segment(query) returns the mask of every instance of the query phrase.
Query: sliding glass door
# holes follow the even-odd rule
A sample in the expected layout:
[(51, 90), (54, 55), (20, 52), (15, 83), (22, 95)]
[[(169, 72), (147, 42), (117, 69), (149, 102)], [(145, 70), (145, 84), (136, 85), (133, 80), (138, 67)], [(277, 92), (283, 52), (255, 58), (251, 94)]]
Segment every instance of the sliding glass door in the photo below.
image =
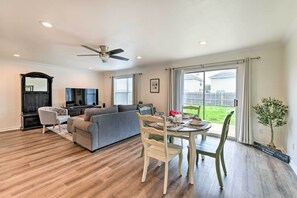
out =
[[(236, 112), (234, 107), (237, 102), (236, 84), (237, 80), (236, 79), (237, 69), (223, 69), (225, 70), (202, 71), (186, 73), (184, 75), (184, 84), (183, 105), (201, 106), (200, 117), (204, 120), (210, 121), (212, 123), (212, 127), (210, 133), (216, 136), (220, 136), (225, 117), (229, 112), (234, 110)], [(229, 130), (229, 138), (236, 138), (236, 132), (235, 128), (236, 124), (236, 115), (232, 117), (232, 118)]]

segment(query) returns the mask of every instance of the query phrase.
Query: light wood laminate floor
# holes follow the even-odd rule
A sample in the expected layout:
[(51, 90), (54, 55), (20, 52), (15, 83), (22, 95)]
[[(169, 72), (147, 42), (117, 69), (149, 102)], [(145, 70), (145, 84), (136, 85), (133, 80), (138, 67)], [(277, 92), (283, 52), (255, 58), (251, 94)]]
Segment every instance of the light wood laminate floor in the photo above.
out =
[[(101, 197), (162, 197), (164, 166), (158, 167), (156, 161), (151, 160), (146, 182), (141, 184), (143, 164), (143, 158), (140, 158), (141, 144), (140, 135), (92, 153), (51, 132), (44, 134), (39, 129), (25, 132), (17, 131), (0, 133), (0, 197)], [(225, 149), (229, 153), (225, 157), (228, 174), (223, 180), (225, 187), (223, 191), (220, 190), (216, 176), (214, 159), (206, 157), (204, 161), (199, 161), (198, 167), (195, 168), (195, 185), (188, 184), (188, 177), (186, 177), (187, 165), (186, 159), (187, 149), (184, 149), (183, 176), (178, 176), (178, 157), (169, 164), (169, 175), (167, 197), (242, 197), (297, 197), (297, 178), (289, 166), (285, 163), (266, 155), (255, 149), (232, 141), (227, 141)]]

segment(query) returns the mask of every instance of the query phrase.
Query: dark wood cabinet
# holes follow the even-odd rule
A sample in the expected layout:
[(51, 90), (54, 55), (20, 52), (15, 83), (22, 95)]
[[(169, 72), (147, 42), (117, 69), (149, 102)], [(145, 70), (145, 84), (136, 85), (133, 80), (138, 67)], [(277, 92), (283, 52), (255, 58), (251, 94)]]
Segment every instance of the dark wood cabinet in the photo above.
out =
[(38, 128), (42, 127), (39, 118), (38, 112), (38, 108), (44, 106), (52, 106), (52, 85), (53, 77), (51, 77), (46, 74), (38, 72), (32, 72), (25, 74), (21, 74), (21, 87), (22, 101), (21, 124), (21, 130), (26, 130)]

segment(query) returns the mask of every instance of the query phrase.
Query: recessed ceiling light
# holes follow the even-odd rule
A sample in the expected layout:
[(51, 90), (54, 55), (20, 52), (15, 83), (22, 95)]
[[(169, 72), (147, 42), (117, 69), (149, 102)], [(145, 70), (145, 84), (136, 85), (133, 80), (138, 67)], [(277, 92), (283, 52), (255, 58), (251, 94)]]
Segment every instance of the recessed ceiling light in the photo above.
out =
[(92, 70), (92, 67), (89, 67), (89, 70)]
[(207, 44), (207, 41), (200, 41), (199, 43), (200, 45), (204, 45)]
[(19, 54), (15, 54), (12, 56), (16, 57), (20, 57), (20, 55)]
[(46, 21), (40, 21), (41, 22), (39, 23), (45, 27), (49, 28), (53, 27), (51, 23)]
[(142, 57), (140, 56), (135, 57), (138, 59), (142, 59)]

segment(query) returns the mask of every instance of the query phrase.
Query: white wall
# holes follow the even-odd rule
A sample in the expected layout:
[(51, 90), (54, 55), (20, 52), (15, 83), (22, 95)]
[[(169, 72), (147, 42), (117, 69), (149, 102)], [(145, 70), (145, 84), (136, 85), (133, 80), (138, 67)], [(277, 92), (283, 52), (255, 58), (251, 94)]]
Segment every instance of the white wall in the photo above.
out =
[[(182, 60), (166, 64), (153, 65), (145, 67), (138, 67), (134, 69), (125, 70), (107, 73), (104, 74), (104, 82), (105, 92), (104, 101), (108, 105), (110, 105), (111, 99), (111, 81), (110, 76), (136, 73), (140, 72), (143, 73), (141, 81), (142, 92), (141, 95), (141, 100), (145, 103), (152, 103), (156, 106), (158, 111), (167, 111), (168, 71), (165, 71), (165, 68), (192, 65), (197, 65), (205, 63), (210, 63), (228, 60), (241, 59), (247, 57), (252, 57), (261, 56), (261, 60), (253, 60), (252, 73), (252, 104), (255, 105), (264, 97), (274, 97), (283, 100), (284, 98), (283, 83), (283, 50), (281, 46), (277, 44), (235, 51), (225, 53)], [(258, 123), (255, 115), (253, 112), (252, 119), (254, 136), (256, 141), (265, 142), (269, 143), (270, 133), (270, 129), (259, 124)], [(160, 78), (160, 93), (158, 94), (149, 93), (149, 80), (152, 78)], [(276, 145), (284, 146), (283, 128), (279, 128), (276, 130), (275, 141)]]
[(287, 126), (287, 133), (285, 141), (286, 143), (286, 148), (288, 152), (288, 153), (291, 157), (292, 161), (295, 165), (296, 167), (297, 163), (297, 87), (296, 89), (297, 81), (297, 32), (296, 32), (287, 43), (285, 46), (284, 55), (285, 53), (285, 83), (284, 88), (286, 88), (286, 92), (287, 100), (289, 108), (288, 122), (286, 126)]
[(75, 69), (66, 69), (61, 66), (46, 65), (27, 61), (14, 61), (2, 59), (0, 61), (0, 69), (1, 73), (0, 84), (0, 132), (10, 130), (19, 129), (21, 125), (21, 81), (20, 74), (31, 72), (42, 72), (54, 77), (53, 82), (53, 106), (58, 106), (65, 105), (65, 87), (98, 88), (99, 90), (99, 100), (101, 104), (103, 96), (103, 74), (96, 72), (87, 70)]
[(214, 79), (211, 79), (211, 91), (212, 93), (216, 93), (218, 91), (223, 91), (231, 93), (234, 92), (232, 93), (236, 92), (236, 78), (218, 78)]
[(197, 80), (191, 79), (193, 80), (186, 80), (185, 78), (184, 83), (184, 91), (187, 92), (202, 92), (203, 88), (202, 82)]
[[(114, 76), (136, 73), (142, 73), (141, 78), (140, 100), (144, 103), (153, 103), (155, 107), (156, 106), (159, 111), (166, 111), (167, 103), (168, 72), (166, 71), (165, 70), (166, 66), (156, 66), (152, 67), (144, 67), (140, 68), (140, 67), (134, 69), (117, 71), (115, 72), (106, 72), (104, 75), (104, 89), (105, 87), (104, 96), (104, 101), (108, 107), (109, 106), (111, 105), (111, 95), (112, 97), (111, 89), (111, 85), (112, 79), (109, 77)], [(150, 93), (150, 79), (152, 79), (153, 78), (160, 78), (160, 93)]]

